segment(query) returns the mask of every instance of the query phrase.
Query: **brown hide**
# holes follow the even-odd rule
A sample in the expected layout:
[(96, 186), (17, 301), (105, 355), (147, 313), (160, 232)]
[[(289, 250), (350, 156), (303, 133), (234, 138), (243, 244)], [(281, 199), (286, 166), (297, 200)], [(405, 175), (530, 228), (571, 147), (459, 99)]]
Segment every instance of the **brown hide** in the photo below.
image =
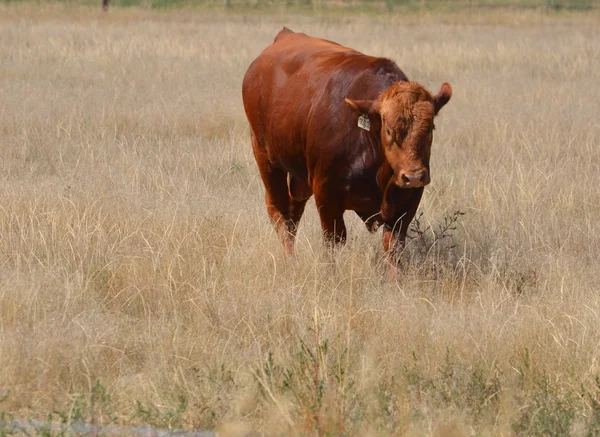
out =
[[(287, 251), (292, 252), (297, 228), (307, 200), (313, 193), (325, 235), (335, 242), (344, 241), (346, 236), (343, 214), (345, 210), (353, 210), (361, 217), (371, 232), (384, 223), (384, 248), (390, 253), (402, 245), (409, 224), (415, 214), (423, 192), (423, 186), (429, 183), (429, 159), (434, 117), (451, 96), (451, 87), (446, 83), (434, 97), (418, 83), (410, 82), (394, 62), (388, 59), (370, 56), (332, 42), (314, 38), (284, 28), (249, 67), (243, 80), (243, 99), (245, 111), (250, 125), (253, 150), (266, 191), (267, 210)], [(365, 130), (357, 125), (361, 116), (368, 117), (371, 129)]]

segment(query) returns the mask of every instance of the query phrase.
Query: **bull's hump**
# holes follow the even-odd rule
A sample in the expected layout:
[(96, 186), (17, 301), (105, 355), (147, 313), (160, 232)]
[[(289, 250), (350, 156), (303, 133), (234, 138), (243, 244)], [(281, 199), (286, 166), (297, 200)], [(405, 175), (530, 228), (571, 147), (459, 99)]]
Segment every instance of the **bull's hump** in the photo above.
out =
[(283, 37), (290, 34), (292, 34), (296, 33), (292, 30), (284, 26), (281, 31), (279, 31), (274, 40), (274, 42), (276, 42)]
[(320, 52), (353, 52), (358, 53), (353, 49), (346, 47), (335, 42), (324, 39), (316, 38), (312, 37), (300, 32), (295, 32), (285, 27), (275, 36), (274, 45), (277, 51), (283, 51), (283, 52), (291, 50), (314, 54)]

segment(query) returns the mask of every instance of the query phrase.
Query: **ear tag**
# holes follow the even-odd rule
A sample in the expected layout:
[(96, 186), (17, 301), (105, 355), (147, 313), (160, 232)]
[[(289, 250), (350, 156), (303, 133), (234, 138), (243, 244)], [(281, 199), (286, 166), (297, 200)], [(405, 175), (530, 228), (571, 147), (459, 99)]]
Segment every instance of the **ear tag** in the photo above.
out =
[(370, 120), (366, 114), (362, 114), (358, 119), (358, 127), (367, 131), (370, 131)]

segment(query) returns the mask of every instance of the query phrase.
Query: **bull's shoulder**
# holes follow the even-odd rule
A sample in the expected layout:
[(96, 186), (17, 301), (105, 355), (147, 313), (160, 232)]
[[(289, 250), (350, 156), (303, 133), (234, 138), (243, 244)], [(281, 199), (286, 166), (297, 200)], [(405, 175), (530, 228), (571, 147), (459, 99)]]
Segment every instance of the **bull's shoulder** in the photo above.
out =
[(386, 58), (378, 57), (376, 58), (372, 58), (370, 63), (370, 67), (377, 76), (384, 78), (389, 78), (392, 82), (403, 81), (409, 80), (403, 72), (393, 60)]

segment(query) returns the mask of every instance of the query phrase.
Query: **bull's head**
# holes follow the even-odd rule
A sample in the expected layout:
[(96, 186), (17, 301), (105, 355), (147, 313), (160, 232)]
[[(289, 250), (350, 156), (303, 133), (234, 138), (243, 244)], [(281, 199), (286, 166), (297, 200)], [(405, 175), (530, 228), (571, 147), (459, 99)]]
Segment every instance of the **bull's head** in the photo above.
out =
[(353, 100), (346, 98), (346, 102), (356, 113), (363, 115), (378, 116), (381, 121), (381, 142), (387, 160), (394, 173), (395, 184), (402, 188), (410, 188), (423, 187), (430, 182), (429, 164), (434, 125), (434, 118), (445, 104), (451, 99), (452, 89), (448, 83), (443, 84), (435, 97), (421, 85), (415, 82), (398, 82), (387, 89), (380, 95), (378, 100)]

